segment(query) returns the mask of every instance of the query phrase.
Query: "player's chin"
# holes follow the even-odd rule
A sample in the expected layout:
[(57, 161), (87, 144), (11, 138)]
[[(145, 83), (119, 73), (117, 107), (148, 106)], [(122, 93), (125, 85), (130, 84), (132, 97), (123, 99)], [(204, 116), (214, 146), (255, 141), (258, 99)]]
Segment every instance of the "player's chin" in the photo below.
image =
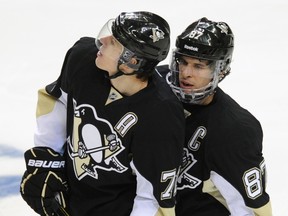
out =
[(96, 66), (101, 69), (104, 70), (105, 70), (105, 66), (104, 68), (105, 65), (103, 61), (104, 60), (100, 58), (102, 57), (97, 55), (97, 57), (95, 61)]

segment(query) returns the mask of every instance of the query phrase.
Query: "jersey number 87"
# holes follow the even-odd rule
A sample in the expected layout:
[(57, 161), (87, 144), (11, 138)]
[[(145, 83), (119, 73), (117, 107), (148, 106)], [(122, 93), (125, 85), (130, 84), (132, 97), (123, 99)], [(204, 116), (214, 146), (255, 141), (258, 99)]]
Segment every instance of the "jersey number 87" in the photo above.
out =
[(265, 164), (264, 159), (260, 164), (260, 170), (258, 167), (254, 167), (244, 172), (242, 179), (245, 186), (246, 192), (248, 197), (252, 199), (255, 199), (261, 195), (263, 191), (263, 181), (265, 181)]

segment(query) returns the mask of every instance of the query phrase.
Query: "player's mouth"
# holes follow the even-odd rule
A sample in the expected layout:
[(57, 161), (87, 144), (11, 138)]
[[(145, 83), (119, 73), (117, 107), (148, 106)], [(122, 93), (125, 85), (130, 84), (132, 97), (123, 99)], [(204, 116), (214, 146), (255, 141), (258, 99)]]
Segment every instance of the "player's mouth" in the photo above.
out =
[(180, 87), (184, 89), (191, 89), (195, 86), (194, 85), (189, 83), (186, 81), (180, 81)]

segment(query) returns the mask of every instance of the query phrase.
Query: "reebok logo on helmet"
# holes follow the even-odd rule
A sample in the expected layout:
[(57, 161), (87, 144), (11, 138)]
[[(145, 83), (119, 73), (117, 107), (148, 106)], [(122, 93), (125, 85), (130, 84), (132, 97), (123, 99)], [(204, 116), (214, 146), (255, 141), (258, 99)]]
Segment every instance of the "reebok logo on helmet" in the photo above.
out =
[(199, 48), (198, 47), (188, 46), (186, 43), (184, 46), (184, 50), (185, 49), (198, 52)]

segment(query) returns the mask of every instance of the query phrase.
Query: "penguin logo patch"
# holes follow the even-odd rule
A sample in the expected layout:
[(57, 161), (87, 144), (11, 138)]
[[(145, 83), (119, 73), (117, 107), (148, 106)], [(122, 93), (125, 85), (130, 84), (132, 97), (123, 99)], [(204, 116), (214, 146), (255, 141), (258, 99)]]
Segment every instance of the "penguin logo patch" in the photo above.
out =
[(68, 137), (67, 141), (69, 148), (68, 154), (73, 161), (75, 175), (79, 180), (88, 175), (96, 179), (99, 179), (98, 172), (99, 169), (107, 171), (111, 171), (121, 173), (125, 172), (128, 168), (123, 165), (117, 158), (118, 154), (125, 149), (110, 123), (106, 120), (98, 117), (94, 107), (86, 104), (74, 107), (74, 118), (73, 133), (72, 137)]
[(197, 161), (192, 154), (188, 152), (188, 149), (184, 148), (183, 155), (183, 160), (179, 175), (178, 180), (178, 184), (177, 189), (180, 190), (187, 188), (195, 189), (200, 183), (201, 185), (201, 180), (187, 173), (187, 172)]
[(154, 28), (152, 30), (152, 35), (148, 36), (153, 40), (153, 44), (154, 43), (160, 40), (160, 39), (164, 39), (164, 37), (165, 33), (160, 29)]

